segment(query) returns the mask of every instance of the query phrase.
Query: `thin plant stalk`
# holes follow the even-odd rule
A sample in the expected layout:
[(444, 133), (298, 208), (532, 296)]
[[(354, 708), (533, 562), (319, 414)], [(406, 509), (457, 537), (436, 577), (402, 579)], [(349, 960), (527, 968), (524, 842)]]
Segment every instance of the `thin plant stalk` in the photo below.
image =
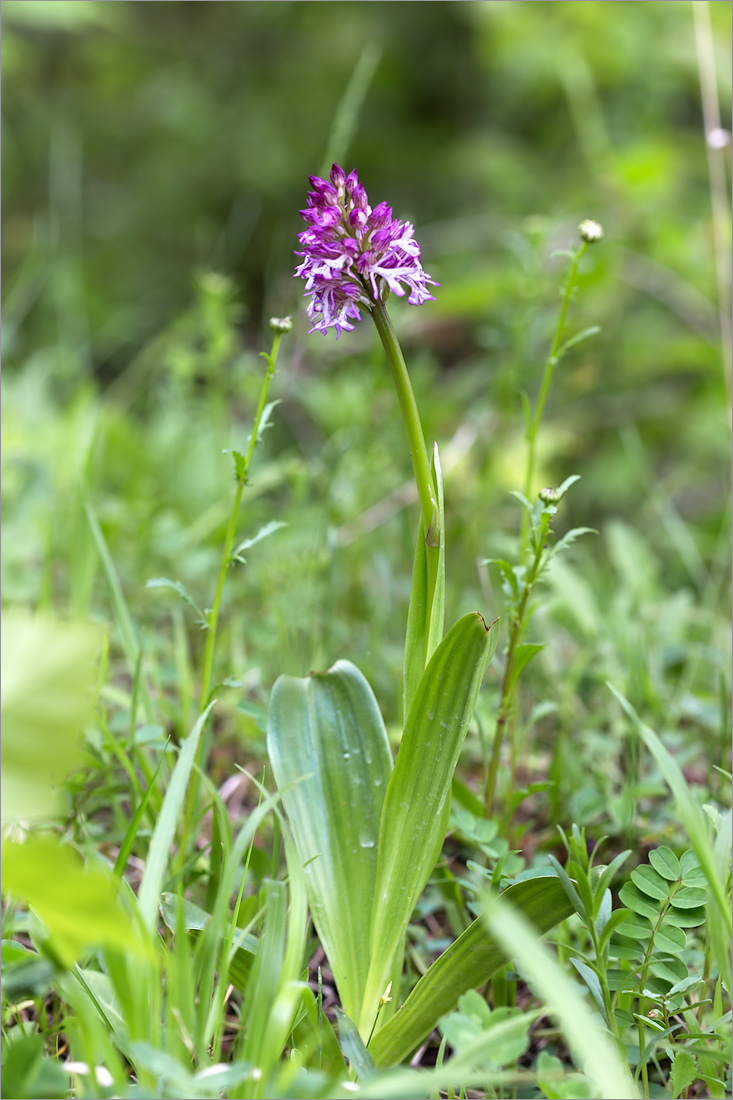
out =
[[(527, 420), (526, 439), (528, 446), (527, 461), (524, 485), (524, 495), (530, 499), (536, 464), (536, 441), (551, 383), (561, 352), (561, 346), (569, 305), (576, 285), (578, 265), (588, 246), (584, 239), (573, 255), (564, 287), (562, 301), (552, 345), (545, 365), (539, 393), (534, 410)], [(528, 550), (529, 522), (527, 514), (523, 511), (521, 534), (521, 559), (525, 560)]]
[[(279, 347), (283, 332), (288, 330), (284, 328), (280, 331), (275, 330), (271, 351), (259, 353), (267, 362), (267, 369), (263, 381), (251, 433), (245, 454), (234, 453), (235, 463), (236, 487), (231, 511), (225, 535), (215, 595), (208, 623), (202, 678), (199, 710), (201, 714), (209, 703), (218, 623), (224, 586), (232, 555), (243, 491), (247, 483), (250, 467), (259, 436), (261, 422), (266, 405), (270, 383), (274, 374)], [(185, 858), (198, 782), (198, 770), (203, 766), (206, 740), (203, 736), (198, 745), (194, 769), (189, 784), (179, 855), (180, 862)]]
[(493, 815), (501, 747), (504, 733), (510, 713), (512, 700), (516, 689), (516, 683), (511, 688), (517, 647), (521, 640), (526, 626), (528, 601), (540, 567), (544, 540), (540, 538), (537, 544), (534, 560), (530, 569), (516, 614), (512, 623), (506, 661), (501, 685), (499, 709), (484, 797), (484, 817), (488, 819)]
[(242, 462), (237, 464), (236, 473), (237, 483), (231, 512), (225, 536), (216, 590), (207, 630), (199, 709), (200, 713), (209, 701), (218, 622), (224, 586), (230, 564), (243, 491), (248, 481), (248, 475), (258, 438), (261, 420), (266, 405), (269, 387), (274, 374), (279, 345), (282, 335), (278, 331), (274, 336), (271, 353), (260, 353), (267, 363), (267, 369), (263, 382), (246, 453)]

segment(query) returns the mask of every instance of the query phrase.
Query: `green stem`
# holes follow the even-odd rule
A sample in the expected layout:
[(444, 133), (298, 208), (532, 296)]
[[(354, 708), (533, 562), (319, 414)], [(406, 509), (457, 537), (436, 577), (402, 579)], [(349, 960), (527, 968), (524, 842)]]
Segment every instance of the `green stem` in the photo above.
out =
[(431, 469), (417, 406), (403, 355), (391, 322), (384, 305), (380, 299), (372, 308), (371, 313), (389, 362), (398, 396), (411, 454), (414, 474), (428, 546), (438, 548), (440, 543), (440, 532), (436, 530), (439, 520), (437, 503), (432, 481)]
[[(579, 262), (588, 247), (586, 241), (582, 241), (578, 249), (574, 252), (563, 291), (563, 295), (559, 317), (549, 355), (545, 363), (544, 371), (536, 406), (527, 425), (526, 438), (528, 445), (528, 451), (524, 490), (525, 496), (530, 499), (536, 464), (536, 441), (545, 405), (556, 366), (559, 361), (561, 344), (569, 306), (575, 286)], [(522, 518), (521, 541), (521, 558), (525, 559), (528, 548), (529, 520), (525, 511)]]
[[(237, 483), (231, 512), (226, 530), (216, 590), (207, 630), (199, 709), (201, 714), (209, 703), (217, 630), (224, 586), (232, 554), (243, 491), (248, 481), (248, 475), (259, 434), (260, 426), (266, 403), (270, 383), (275, 371), (277, 356), (282, 333), (276, 331), (270, 353), (260, 353), (267, 363), (267, 370), (263, 381), (247, 449), (244, 457), (235, 453), (235, 466)], [(189, 785), (178, 857), (179, 870), (185, 860), (198, 784), (198, 769), (202, 769), (205, 764), (207, 738), (205, 731), (199, 741), (194, 768)]]
[(514, 667), (517, 646), (521, 640), (526, 624), (528, 600), (541, 565), (544, 537), (540, 537), (537, 544), (534, 561), (528, 575), (511, 629), (506, 662), (501, 684), (500, 701), (489, 769), (484, 796), (484, 818), (491, 819), (493, 815), (501, 747), (516, 684), (510, 689)]
[(232, 509), (226, 531), (216, 590), (208, 627), (203, 669), (199, 712), (203, 711), (209, 702), (217, 629), (224, 585), (230, 563), (243, 490), (247, 483), (249, 471), (258, 436), (260, 424), (266, 403), (270, 383), (274, 372), (281, 334), (276, 332), (273, 341), (272, 349), (269, 354), (261, 353), (267, 362), (268, 366), (261, 390), (259, 401), (247, 450), (242, 464), (237, 466), (237, 484)]

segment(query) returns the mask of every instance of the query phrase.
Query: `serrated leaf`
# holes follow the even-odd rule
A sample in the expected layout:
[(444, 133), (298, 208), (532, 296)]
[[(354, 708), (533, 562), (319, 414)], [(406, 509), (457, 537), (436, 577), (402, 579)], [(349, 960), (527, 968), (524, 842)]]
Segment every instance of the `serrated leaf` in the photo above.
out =
[(598, 534), (597, 530), (589, 527), (578, 527), (570, 530), (551, 547), (550, 556), (553, 557), (560, 552), (568, 547), (581, 536), (591, 533)]
[(179, 581), (174, 581), (164, 577), (150, 578), (146, 583), (146, 588), (160, 588), (169, 589), (178, 594), (187, 605), (193, 609), (197, 616), (198, 621), (205, 627), (208, 627), (208, 621), (204, 613), (190, 594), (183, 583)]
[(245, 551), (264, 539), (275, 533), (275, 532), (288, 526), (287, 523), (280, 521), (270, 521), (259, 529), (255, 535), (241, 541), (232, 553), (232, 558), (238, 558)]
[[(652, 901), (647, 895), (642, 893), (636, 886), (631, 883), (626, 883), (619, 892), (619, 898), (623, 904), (638, 914), (645, 917), (654, 922), (658, 919), (660, 911), (660, 906)], [(627, 932), (624, 934), (631, 934)]]
[(696, 1057), (687, 1050), (679, 1050), (675, 1054), (670, 1071), (670, 1085), (673, 1097), (677, 1097), (693, 1083), (697, 1076), (698, 1065)]
[(679, 909), (690, 909), (705, 904), (707, 900), (707, 891), (701, 887), (689, 887), (683, 886), (670, 897), (671, 905)]
[[(404, 1061), (433, 1029), (440, 1018), (455, 1008), (461, 995), (467, 991), (481, 986), (507, 963), (507, 953), (479, 919), (473, 922), (465, 932), (435, 961), (418, 981), (404, 1003), (393, 1016), (375, 1035), (370, 1045), (370, 1051), (378, 1068), (386, 1068)], [(548, 931), (574, 912), (560, 883), (553, 875), (524, 880), (509, 887), (500, 896), (532, 922), (540, 935)]]
[(435, 652), (422, 677), (408, 715), (397, 759), (387, 788), (379, 831), (379, 847), (370, 940), (371, 961), (359, 1026), (362, 1035), (370, 1034), (381, 994), (389, 982), (396, 951), (401, 944), (414, 907), (441, 852), (449, 817), (452, 779), (487, 665), (495, 652), (498, 635), (498, 620), (488, 628), (479, 614), (466, 615), (453, 626)]
[(378, 705), (368, 682), (352, 663), (340, 660), (326, 673), (314, 673), (303, 680), (281, 675), (273, 689), (269, 708), (267, 744), (274, 775), (305, 872), (308, 897), (313, 919), (334, 975), (344, 1009), (350, 1018), (358, 1016), (369, 963), (367, 946), (376, 884), (377, 844), (382, 804), (392, 768), (392, 754)]
[(642, 865), (631, 871), (631, 879), (638, 889), (651, 898), (661, 900), (666, 900), (669, 895), (669, 888), (665, 880), (650, 867)]
[(649, 852), (649, 861), (657, 872), (665, 879), (669, 881), (676, 881), (680, 876), (681, 870), (679, 861), (675, 854), (667, 846), (661, 846)]

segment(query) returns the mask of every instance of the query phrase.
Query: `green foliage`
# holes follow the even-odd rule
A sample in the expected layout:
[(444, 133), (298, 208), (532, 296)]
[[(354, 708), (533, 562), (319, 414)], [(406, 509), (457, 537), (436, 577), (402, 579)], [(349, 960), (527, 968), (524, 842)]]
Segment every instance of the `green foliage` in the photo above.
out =
[[(335, 21), (322, 4), (105, 4), (13, 1), (3, 4), (3, 654), (3, 778), (2, 1095), (160, 1097), (508, 1096), (727, 1096), (730, 1092), (730, 895), (729, 356), (718, 339), (726, 324), (726, 149), (706, 144), (707, 132), (731, 129), (728, 4), (343, 4)], [(434, 461), (432, 489), (440, 508), (440, 547), (415, 549), (414, 487), (392, 380), (366, 322), (338, 341), (310, 336), (292, 271), (305, 177), (333, 159), (357, 167), (371, 194), (414, 223), (426, 266), (441, 285), (421, 311), (389, 298)], [(303, 698), (281, 724), (286, 782), (267, 763), (267, 724), (278, 720), (283, 680), (332, 666), (339, 654), (360, 665), (364, 686), (350, 731), (371, 729), (395, 797), (382, 867), (376, 844), (320, 885), (336, 940), (348, 941), (366, 987), (377, 879), (399, 903), (381, 901), (385, 964), (374, 968), (372, 1002), (393, 982), (365, 1053), (359, 1002), (335, 1032), (336, 1003), (349, 1001), (320, 923), (306, 924), (316, 868), (383, 810), (350, 797), (327, 759), (342, 731), (336, 690), (324, 692), (324, 755), (308, 754)], [(445, 605), (508, 628), (467, 725), (451, 711), (453, 747), (436, 761), (417, 711), (391, 771), (386, 742), (396, 745), (433, 649), (439, 651)], [(257, 357), (271, 312), (295, 318), (276, 366)], [(579, 253), (575, 226), (589, 215), (604, 223), (604, 241)], [(534, 497), (539, 485), (566, 485), (570, 469), (583, 475), (560, 505)], [(489, 884), (521, 915), (483, 901)], [(316, 771), (334, 780), (331, 803), (316, 788)], [(464, 654), (440, 679), (455, 688)], [(721, 119), (710, 121), (717, 77)]]
[(95, 664), (100, 650), (100, 637), (96, 630), (85, 624), (68, 624), (15, 612), (3, 615), (2, 675), (2, 822), (54, 816), (62, 806), (58, 790), (60, 782), (81, 763), (81, 730), (92, 716), (92, 691), (96, 678)]
[(368, 944), (376, 886), (379, 828), (383, 802), (392, 769), (392, 754), (377, 703), (366, 680), (354, 665), (341, 661), (326, 673), (313, 673), (306, 681), (284, 676), (276, 682), (271, 698), (268, 725), (268, 751), (306, 877), (311, 912), (334, 975), (346, 1015), (356, 1020), (361, 1008), (369, 965)]

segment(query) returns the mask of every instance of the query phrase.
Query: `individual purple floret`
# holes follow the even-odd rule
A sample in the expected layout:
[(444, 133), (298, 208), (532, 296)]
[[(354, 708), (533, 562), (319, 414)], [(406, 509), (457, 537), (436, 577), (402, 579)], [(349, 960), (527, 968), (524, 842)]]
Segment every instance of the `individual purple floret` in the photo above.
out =
[(295, 276), (306, 280), (305, 297), (311, 296), (306, 310), (312, 322), (311, 330), (324, 332), (334, 326), (338, 337), (342, 330), (353, 330), (352, 321), (360, 321), (362, 309), (369, 311), (375, 301), (385, 299), (389, 290), (402, 297), (409, 290), (409, 302), (415, 306), (433, 298), (427, 288), (428, 284), (439, 285), (424, 272), (420, 260), (420, 249), (413, 237), (413, 224), (392, 218), (392, 209), (383, 202), (371, 209), (364, 187), (353, 170), (348, 176), (334, 163), (329, 181), (313, 176), (309, 177), (312, 190), (308, 195), (308, 207), (300, 212), (309, 227), (297, 236), (304, 251), (295, 251), (304, 261), (296, 268)]

